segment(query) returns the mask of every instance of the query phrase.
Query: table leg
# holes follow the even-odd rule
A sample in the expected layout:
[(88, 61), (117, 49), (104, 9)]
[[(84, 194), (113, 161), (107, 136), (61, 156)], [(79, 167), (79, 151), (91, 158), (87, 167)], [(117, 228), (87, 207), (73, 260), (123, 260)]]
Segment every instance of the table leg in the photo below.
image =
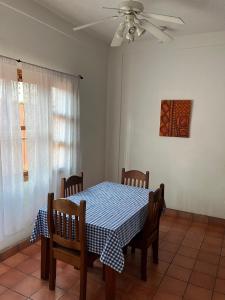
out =
[(46, 236), (41, 236), (41, 279), (46, 280), (48, 280), (49, 276), (49, 238), (44, 237)]
[(110, 267), (106, 265), (105, 266), (105, 299), (108, 300), (115, 300), (116, 282), (116, 271)]

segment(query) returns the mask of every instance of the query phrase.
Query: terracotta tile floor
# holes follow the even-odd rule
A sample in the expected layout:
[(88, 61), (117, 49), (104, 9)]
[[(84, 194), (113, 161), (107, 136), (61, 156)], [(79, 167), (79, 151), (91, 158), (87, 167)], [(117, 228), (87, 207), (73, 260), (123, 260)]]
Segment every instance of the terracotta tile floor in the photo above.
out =
[[(135, 255), (131, 255), (129, 250), (126, 259), (126, 267), (124, 273), (117, 276), (117, 299), (122, 300), (152, 300), (177, 300), (181, 299), (190, 300), (225, 300), (225, 227), (221, 226), (207, 224), (204, 218), (191, 220), (189, 219), (187, 214), (183, 214), (182, 217), (164, 216), (161, 219), (160, 229), (159, 264), (154, 266), (151, 262), (151, 250), (149, 250), (148, 275), (148, 281), (144, 282), (140, 280), (139, 268), (140, 262), (140, 254), (137, 250)], [(40, 241), (4, 261), (0, 263), (0, 300), (29, 299), (38, 300), (59, 299), (64, 300), (79, 299), (79, 272), (72, 267), (61, 262), (58, 262), (57, 269), (57, 287), (55, 292), (49, 291), (47, 282), (40, 280)], [(102, 280), (102, 269), (101, 264), (98, 260), (88, 274), (87, 299), (99, 300), (104, 299), (104, 283)]]

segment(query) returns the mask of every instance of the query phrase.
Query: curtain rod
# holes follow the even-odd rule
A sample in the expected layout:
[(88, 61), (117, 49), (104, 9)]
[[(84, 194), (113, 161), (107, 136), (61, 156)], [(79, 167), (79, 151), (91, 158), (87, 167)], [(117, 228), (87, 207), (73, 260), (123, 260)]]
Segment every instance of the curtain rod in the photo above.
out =
[(79, 77), (81, 80), (85, 78), (81, 75), (80, 74), (76, 75), (67, 73), (53, 69), (47, 68), (48, 67), (43, 67), (43, 66), (30, 63), (23, 61), (19, 59), (17, 59), (10, 57), (2, 55), (0, 55), (0, 56), (5, 58), (14, 60), (18, 62), (19, 63), (24, 63), (29, 65), (34, 66), (45, 69), (45, 70), (54, 71), (62, 74), (71, 76), (75, 77)]

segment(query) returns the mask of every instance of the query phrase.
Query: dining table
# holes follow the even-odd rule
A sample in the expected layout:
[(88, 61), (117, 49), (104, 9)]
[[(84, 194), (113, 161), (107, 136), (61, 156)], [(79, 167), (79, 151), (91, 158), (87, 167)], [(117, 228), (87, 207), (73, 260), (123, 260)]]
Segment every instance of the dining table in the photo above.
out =
[[(105, 300), (114, 300), (116, 291), (116, 274), (124, 271), (124, 254), (123, 249), (131, 240), (143, 228), (147, 215), (148, 209), (148, 195), (151, 190), (112, 182), (102, 182), (67, 198), (79, 205), (81, 200), (86, 200), (86, 231), (87, 247), (88, 251), (98, 254), (105, 267)], [(30, 242), (34, 242), (41, 237), (41, 279), (48, 280), (49, 274), (49, 237), (47, 215), (47, 206), (39, 209), (34, 225)]]

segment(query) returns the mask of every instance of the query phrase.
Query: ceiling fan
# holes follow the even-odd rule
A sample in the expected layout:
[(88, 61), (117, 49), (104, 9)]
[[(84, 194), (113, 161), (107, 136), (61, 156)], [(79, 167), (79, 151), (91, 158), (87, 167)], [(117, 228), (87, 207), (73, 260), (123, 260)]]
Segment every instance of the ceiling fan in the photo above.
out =
[(112, 47), (116, 47), (120, 46), (125, 38), (130, 42), (133, 42), (136, 36), (140, 37), (146, 32), (148, 32), (156, 38), (162, 42), (171, 40), (171, 36), (166, 33), (165, 30), (166, 27), (160, 27), (151, 23), (151, 19), (179, 24), (184, 24), (184, 22), (181, 18), (172, 16), (158, 14), (152, 13), (144, 13), (144, 5), (138, 1), (129, 0), (121, 2), (118, 8), (104, 7), (103, 8), (117, 11), (118, 14), (116, 15), (105, 18), (98, 21), (89, 23), (81, 26), (75, 27), (72, 29), (75, 31), (83, 29), (105, 22), (116, 19), (122, 19), (122, 21), (119, 25), (114, 35), (111, 45)]

